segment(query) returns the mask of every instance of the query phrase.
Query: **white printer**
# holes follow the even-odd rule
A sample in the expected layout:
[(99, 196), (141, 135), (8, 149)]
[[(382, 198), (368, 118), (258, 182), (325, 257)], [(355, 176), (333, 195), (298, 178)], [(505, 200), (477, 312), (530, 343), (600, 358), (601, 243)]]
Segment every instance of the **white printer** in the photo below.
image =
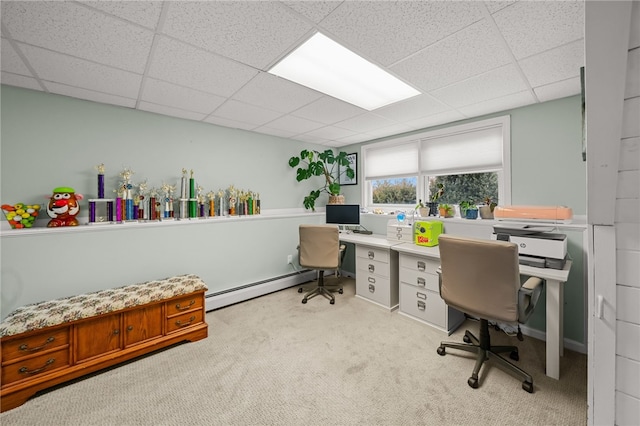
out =
[(543, 267), (555, 269), (563, 269), (566, 262), (567, 252), (567, 239), (566, 234), (552, 233), (553, 227), (549, 227), (530, 225), (506, 224), (500, 224), (493, 227), (494, 231), (491, 239), (505, 241), (510, 241), (517, 244), (519, 248), (519, 263), (526, 265), (538, 267)]

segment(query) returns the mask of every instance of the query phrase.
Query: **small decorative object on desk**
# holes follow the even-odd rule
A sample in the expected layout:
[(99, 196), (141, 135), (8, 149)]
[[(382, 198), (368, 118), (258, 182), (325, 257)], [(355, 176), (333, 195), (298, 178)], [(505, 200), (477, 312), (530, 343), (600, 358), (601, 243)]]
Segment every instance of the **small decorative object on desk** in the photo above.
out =
[(74, 189), (70, 187), (58, 187), (53, 190), (53, 193), (50, 197), (47, 206), (47, 214), (52, 218), (46, 226), (50, 227), (75, 226), (80, 225), (76, 217), (80, 211), (80, 206), (79, 201), (83, 199), (83, 194), (76, 194)]
[(39, 214), (40, 206), (36, 204), (32, 205), (28, 205), (23, 203), (17, 203), (13, 205), (3, 204), (1, 207), (12, 229), (19, 229), (30, 228), (34, 225), (36, 218)]

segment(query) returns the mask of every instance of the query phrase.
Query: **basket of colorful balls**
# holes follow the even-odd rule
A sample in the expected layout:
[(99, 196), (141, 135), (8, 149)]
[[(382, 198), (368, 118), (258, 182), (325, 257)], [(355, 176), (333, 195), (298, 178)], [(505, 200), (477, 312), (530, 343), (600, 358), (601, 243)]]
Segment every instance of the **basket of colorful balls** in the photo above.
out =
[(32, 228), (35, 223), (36, 218), (38, 215), (41, 206), (37, 204), (29, 205), (22, 203), (18, 203), (13, 205), (3, 204), (1, 207), (12, 229)]

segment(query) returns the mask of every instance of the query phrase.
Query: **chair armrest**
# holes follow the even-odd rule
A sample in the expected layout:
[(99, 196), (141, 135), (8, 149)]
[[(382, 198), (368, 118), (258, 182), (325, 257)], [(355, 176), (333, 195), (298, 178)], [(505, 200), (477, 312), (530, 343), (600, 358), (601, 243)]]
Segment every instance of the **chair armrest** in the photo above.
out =
[(541, 293), (544, 281), (542, 279), (535, 277), (530, 277), (520, 288), (518, 294), (518, 321), (521, 323), (525, 323), (528, 319), (533, 311)]
[(442, 276), (442, 271), (441, 266), (437, 266), (439, 267), (436, 270), (436, 271), (438, 275), (438, 284), (439, 288), (438, 288), (440, 296), (441, 294)]
[(346, 245), (344, 244), (340, 244), (339, 249), (339, 267), (341, 267), (344, 258), (346, 254)]

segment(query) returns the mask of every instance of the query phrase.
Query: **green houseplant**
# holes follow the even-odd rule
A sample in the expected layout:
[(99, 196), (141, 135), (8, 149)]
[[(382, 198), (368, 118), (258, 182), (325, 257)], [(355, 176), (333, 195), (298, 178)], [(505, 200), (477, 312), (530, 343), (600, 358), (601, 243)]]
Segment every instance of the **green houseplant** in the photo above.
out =
[(347, 156), (347, 152), (339, 152), (336, 156), (331, 148), (322, 152), (314, 150), (305, 150), (301, 151), (299, 156), (294, 156), (290, 158), (288, 163), (291, 168), (297, 168), (296, 175), (296, 180), (299, 182), (317, 176), (321, 176), (323, 180), (323, 185), (316, 190), (312, 190), (303, 200), (303, 204), (305, 208), (315, 211), (315, 202), (324, 191), (331, 196), (336, 196), (340, 195), (340, 185), (338, 179), (338, 167), (345, 167), (344, 174), (352, 180), (355, 176), (355, 172), (352, 168)]
[(450, 218), (454, 216), (453, 208), (450, 204), (442, 203), (438, 205), (440, 216), (446, 218)]
[(435, 189), (433, 193), (430, 198), (430, 200), (427, 204), (429, 211), (430, 216), (438, 216), (438, 200), (445, 192), (443, 183), (439, 183), (435, 185)]
[(491, 197), (486, 197), (484, 200), (484, 204), (479, 207), (479, 211), (481, 219), (493, 219), (494, 217), (494, 213), (493, 215), (494, 210), (497, 205), (497, 203), (492, 201)]
[(459, 203), (460, 211), (461, 218), (473, 219), (477, 219), (478, 212), (478, 208), (474, 201), (470, 200), (464, 200)]

